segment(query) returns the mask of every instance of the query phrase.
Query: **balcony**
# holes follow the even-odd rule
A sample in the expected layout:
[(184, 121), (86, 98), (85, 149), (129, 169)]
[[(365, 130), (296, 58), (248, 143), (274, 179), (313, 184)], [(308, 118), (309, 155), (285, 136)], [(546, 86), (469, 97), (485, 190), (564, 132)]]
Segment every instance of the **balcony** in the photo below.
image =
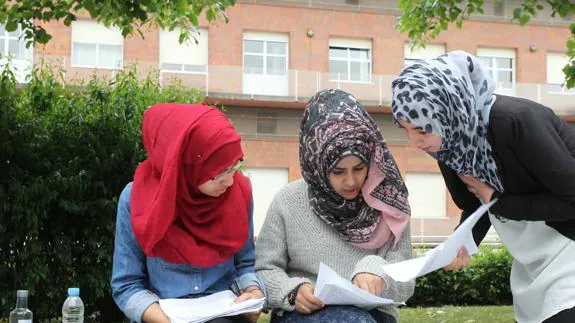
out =
[[(327, 9), (345, 11), (360, 12), (383, 13), (395, 15), (401, 15), (398, 5), (398, 0), (239, 0), (239, 3), (297, 7), (321, 9)], [(510, 22), (513, 16), (513, 10), (521, 6), (524, 0), (485, 0), (483, 8), (484, 14), (473, 14), (470, 19), (506, 22)], [(575, 17), (560, 18), (559, 16), (551, 17), (551, 6), (547, 3), (541, 0), (540, 4), (545, 8), (539, 12), (531, 19), (531, 23), (550, 25), (566, 25), (575, 22)]]
[[(245, 75), (242, 66), (208, 65), (205, 73), (187, 72), (159, 72), (159, 80), (163, 85), (177, 80), (185, 85), (199, 89), (208, 97), (218, 100), (230, 102), (238, 101), (251, 102), (253, 106), (266, 107), (288, 107), (294, 104), (300, 106), (308, 101), (311, 96), (320, 90), (330, 88), (338, 88), (352, 93), (368, 107), (389, 107), (391, 103), (391, 83), (396, 75), (383, 75), (373, 74), (368, 78), (370, 82), (359, 82), (339, 81), (327, 72), (322, 72), (302, 70), (288, 70), (286, 75), (281, 78), (282, 85), (278, 85), (275, 94), (274, 89), (277, 81), (272, 88), (264, 76), (260, 81), (260, 86), (251, 79), (250, 86), (244, 86)], [(567, 90), (558, 85), (552, 84), (516, 83), (512, 84), (500, 84), (501, 93), (529, 99), (552, 108), (559, 115), (571, 117), (575, 117), (575, 90)], [(68, 80), (75, 79), (87, 79), (94, 73), (106, 77), (113, 78), (118, 70), (98, 70), (74, 67), (70, 67), (70, 59), (66, 57), (44, 56), (42, 62), (53, 66), (57, 66), (65, 71), (64, 77)], [(127, 66), (135, 62), (138, 67), (138, 72), (143, 78), (149, 71), (160, 68), (158, 62), (146, 61), (128, 62)]]

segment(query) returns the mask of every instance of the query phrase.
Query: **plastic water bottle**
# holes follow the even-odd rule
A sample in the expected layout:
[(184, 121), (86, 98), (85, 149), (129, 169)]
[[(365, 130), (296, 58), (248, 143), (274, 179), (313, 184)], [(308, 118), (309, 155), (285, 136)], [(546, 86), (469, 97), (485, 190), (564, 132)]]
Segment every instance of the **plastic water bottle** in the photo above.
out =
[(33, 319), (33, 313), (27, 308), (28, 304), (28, 296), (29, 294), (27, 290), (17, 290), (17, 298), (16, 307), (10, 314), (9, 323), (32, 323)]
[(62, 323), (83, 323), (84, 317), (84, 306), (82, 301), (79, 296), (80, 292), (80, 288), (68, 288), (68, 296), (63, 305), (62, 310)]

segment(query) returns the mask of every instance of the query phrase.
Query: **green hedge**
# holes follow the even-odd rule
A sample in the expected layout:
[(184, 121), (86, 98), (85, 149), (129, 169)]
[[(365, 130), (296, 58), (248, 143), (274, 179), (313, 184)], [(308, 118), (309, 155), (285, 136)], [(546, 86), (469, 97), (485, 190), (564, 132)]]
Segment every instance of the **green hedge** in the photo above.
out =
[(31, 294), (29, 305), (38, 323), (59, 316), (68, 286), (79, 286), (89, 321), (112, 322), (121, 320), (121, 316), (110, 296), (110, 280), (117, 199), (124, 186), (131, 180), (136, 166), (145, 156), (141, 142), (141, 121), (143, 109), (157, 102), (172, 102), (191, 103), (203, 100), (198, 91), (191, 90), (176, 82), (160, 88), (156, 71), (143, 80), (138, 80), (136, 68), (132, 67), (118, 73), (113, 80), (94, 77), (89, 81), (64, 83), (59, 70), (34, 71), (29, 83), (21, 87), (16, 84), (14, 77), (6, 68), (0, 76), (0, 301), (1, 317), (6, 317), (15, 304), (15, 289), (29, 289)]
[(479, 252), (473, 256), (470, 265), (464, 269), (448, 272), (439, 270), (419, 278), (416, 282), (415, 294), (407, 301), (407, 306), (469, 305), (508, 305), (513, 303), (510, 289), (509, 276), (512, 262), (512, 258), (507, 249), (482, 246)]

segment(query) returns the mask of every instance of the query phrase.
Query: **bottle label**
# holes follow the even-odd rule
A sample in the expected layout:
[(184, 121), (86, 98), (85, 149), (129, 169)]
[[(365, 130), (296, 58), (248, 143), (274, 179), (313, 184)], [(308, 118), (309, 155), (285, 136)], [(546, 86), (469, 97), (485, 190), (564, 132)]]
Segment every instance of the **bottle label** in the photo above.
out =
[(30, 319), (23, 320), (21, 319), (17, 321), (19, 322), (17, 323), (32, 323), (32, 320)]

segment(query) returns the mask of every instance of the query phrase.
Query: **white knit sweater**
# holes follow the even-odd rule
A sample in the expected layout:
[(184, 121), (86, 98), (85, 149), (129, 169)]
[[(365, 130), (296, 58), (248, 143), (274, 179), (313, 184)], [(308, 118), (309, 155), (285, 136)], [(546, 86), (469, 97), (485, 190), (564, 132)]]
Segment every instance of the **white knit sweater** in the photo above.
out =
[[(407, 226), (397, 246), (393, 247), (392, 239), (379, 249), (365, 250), (352, 245), (338, 237), (337, 232), (314, 214), (309, 204), (307, 184), (302, 179), (288, 184), (277, 193), (269, 209), (256, 243), (256, 271), (265, 280), (270, 308), (293, 311), (294, 307), (288, 303), (288, 295), (295, 287), (304, 282), (316, 283), (320, 261), (333, 269), (340, 275), (351, 280), (357, 273), (370, 273), (380, 276), (385, 280), (386, 286), (381, 296), (403, 303), (413, 294), (415, 281), (404, 283), (394, 281), (383, 272), (382, 265), (410, 259), (412, 251), (410, 230)], [(398, 319), (398, 309), (394, 306), (383, 306), (378, 308)]]

